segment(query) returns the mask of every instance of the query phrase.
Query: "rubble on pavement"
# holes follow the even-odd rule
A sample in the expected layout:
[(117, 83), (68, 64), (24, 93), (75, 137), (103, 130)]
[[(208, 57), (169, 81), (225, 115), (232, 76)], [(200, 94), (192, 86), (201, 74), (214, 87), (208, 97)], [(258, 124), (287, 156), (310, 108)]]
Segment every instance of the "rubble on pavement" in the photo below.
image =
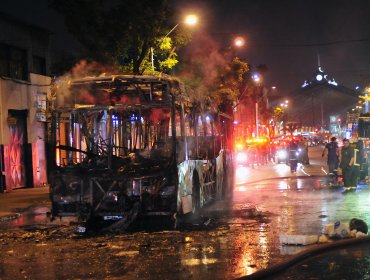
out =
[(325, 224), (323, 230), (323, 234), (319, 235), (295, 234), (281, 234), (279, 238), (281, 245), (309, 245), (319, 243), (326, 243), (330, 241), (348, 238), (356, 238), (366, 236), (368, 232), (368, 228), (366, 223), (360, 219), (353, 218), (349, 222), (345, 222), (337, 221), (331, 224)]

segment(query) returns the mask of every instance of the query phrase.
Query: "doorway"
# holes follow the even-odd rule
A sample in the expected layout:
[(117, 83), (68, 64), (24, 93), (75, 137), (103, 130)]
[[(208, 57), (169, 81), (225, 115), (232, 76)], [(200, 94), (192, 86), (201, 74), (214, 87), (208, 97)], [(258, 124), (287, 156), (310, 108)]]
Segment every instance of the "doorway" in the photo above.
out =
[(27, 187), (31, 187), (30, 182), (32, 185), (32, 155), (30, 158), (30, 148), (27, 142), (27, 110), (9, 110), (8, 113), (9, 137), (9, 144), (4, 150), (4, 157), (7, 166), (6, 170), (7, 184), (7, 189), (14, 189)]

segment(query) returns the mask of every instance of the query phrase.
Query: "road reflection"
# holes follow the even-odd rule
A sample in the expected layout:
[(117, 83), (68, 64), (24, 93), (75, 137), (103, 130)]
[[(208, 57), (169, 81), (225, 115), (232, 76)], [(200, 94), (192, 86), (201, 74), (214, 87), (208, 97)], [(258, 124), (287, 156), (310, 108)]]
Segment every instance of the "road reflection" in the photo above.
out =
[[(339, 188), (331, 188), (326, 177), (291, 177), (270, 179), (255, 181), (248, 183), (239, 183), (257, 171), (241, 168), (237, 174), (240, 180), (236, 185), (229, 199), (219, 201), (205, 208), (202, 214), (212, 221), (206, 225), (200, 222), (180, 229), (165, 229), (161, 222), (156, 223), (156, 228), (142, 228), (127, 232), (76, 238), (71, 227), (60, 227), (45, 230), (42, 225), (68, 224), (68, 220), (48, 222), (46, 213), (50, 210), (46, 207), (37, 207), (30, 209), (18, 219), (8, 222), (8, 226), (24, 229), (1, 234), (2, 250), (7, 253), (6, 260), (0, 264), (0, 279), (16, 279), (21, 268), (29, 279), (45, 279), (43, 272), (47, 271), (50, 280), (57, 274), (59, 279), (88, 278), (94, 275), (101, 279), (168, 279), (229, 279), (247, 275), (272, 265), (307, 248), (303, 246), (286, 246), (279, 243), (280, 234), (321, 234), (324, 224), (340, 221), (348, 221), (353, 218), (363, 219), (370, 225), (370, 195), (368, 186), (362, 185), (350, 192), (344, 192)], [(26, 224), (33, 225), (33, 228), (24, 228)], [(51, 261), (43, 261), (45, 255)], [(28, 256), (23, 259), (19, 256)]]

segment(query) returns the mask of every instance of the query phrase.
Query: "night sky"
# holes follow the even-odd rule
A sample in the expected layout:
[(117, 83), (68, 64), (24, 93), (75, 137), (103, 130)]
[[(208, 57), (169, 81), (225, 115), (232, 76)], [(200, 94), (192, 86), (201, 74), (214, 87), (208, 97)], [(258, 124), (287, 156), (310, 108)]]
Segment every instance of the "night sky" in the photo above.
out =
[[(267, 87), (276, 86), (280, 95), (284, 95), (297, 90), (305, 80), (311, 78), (318, 66), (318, 54), (323, 69), (340, 84), (353, 89), (357, 85), (363, 86), (367, 79), (370, 83), (370, 0), (253, 0), (171, 0), (179, 10), (185, 13), (193, 11), (199, 15), (199, 24), (194, 31), (194, 39), (205, 34), (217, 43), (221, 48), (227, 46), (231, 41), (234, 35), (243, 35), (246, 39), (246, 44), (243, 49), (237, 51), (238, 55), (254, 66), (265, 63), (269, 69), (264, 82)], [(78, 48), (74, 39), (69, 36), (63, 27), (62, 17), (47, 8), (46, 0), (27, 1), (23, 0), (2, 1), (0, 11), (8, 13), (26, 21), (46, 27), (54, 33), (52, 47), (57, 50), (66, 49), (76, 51)]]
[(354, 0), (350, 1), (336, 0), (223, 0), (184, 1), (178, 0), (178, 7), (185, 6), (188, 11), (194, 10), (200, 13), (204, 11), (204, 29), (208, 29), (215, 39), (230, 43), (233, 34), (241, 34), (246, 37), (247, 43), (240, 55), (253, 66), (260, 64), (265, 64), (270, 68), (264, 83), (268, 86), (276, 86), (280, 94), (284, 95), (296, 90), (303, 84), (304, 80), (312, 78), (315, 71), (318, 67), (318, 55), (323, 69), (340, 84), (353, 89), (357, 85), (364, 85), (366, 79), (370, 80), (370, 0)]

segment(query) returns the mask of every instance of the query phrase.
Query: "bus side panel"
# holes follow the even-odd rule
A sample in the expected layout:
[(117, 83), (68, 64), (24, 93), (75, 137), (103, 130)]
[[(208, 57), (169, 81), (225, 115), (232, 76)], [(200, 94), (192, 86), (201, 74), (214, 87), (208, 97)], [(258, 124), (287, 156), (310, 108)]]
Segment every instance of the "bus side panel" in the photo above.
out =
[(221, 191), (221, 197), (227, 197), (232, 194), (234, 181), (235, 171), (234, 160), (234, 156), (233, 152), (230, 152), (230, 150), (224, 150), (222, 151), (223, 157), (222, 156), (223, 164), (223, 169), (219, 171), (224, 173), (223, 174), (223, 181)]
[(178, 166), (178, 175), (179, 180), (178, 191), (177, 208), (178, 212), (182, 212), (184, 214), (188, 213), (192, 211), (193, 179), (194, 174), (197, 173), (199, 177), (200, 197), (200, 207), (202, 207), (208, 203), (216, 199), (221, 199), (223, 194), (225, 170), (225, 159), (226, 153), (222, 151), (215, 160), (190, 160), (182, 162)]
[(224, 171), (225, 165), (224, 167), (225, 155), (225, 151), (221, 151), (219, 155), (216, 159), (216, 198), (218, 199), (222, 199), (223, 190), (224, 180)]
[[(183, 162), (178, 165), (178, 192), (177, 207), (177, 211), (184, 214), (188, 213), (192, 211), (192, 204), (193, 182), (193, 176), (195, 172), (199, 172), (198, 173), (200, 181), (200, 186), (204, 185), (202, 179), (203, 178), (202, 174), (202, 170), (203, 160), (188, 160)], [(201, 186), (200, 196), (201, 196), (200, 200), (202, 201), (202, 188)]]

